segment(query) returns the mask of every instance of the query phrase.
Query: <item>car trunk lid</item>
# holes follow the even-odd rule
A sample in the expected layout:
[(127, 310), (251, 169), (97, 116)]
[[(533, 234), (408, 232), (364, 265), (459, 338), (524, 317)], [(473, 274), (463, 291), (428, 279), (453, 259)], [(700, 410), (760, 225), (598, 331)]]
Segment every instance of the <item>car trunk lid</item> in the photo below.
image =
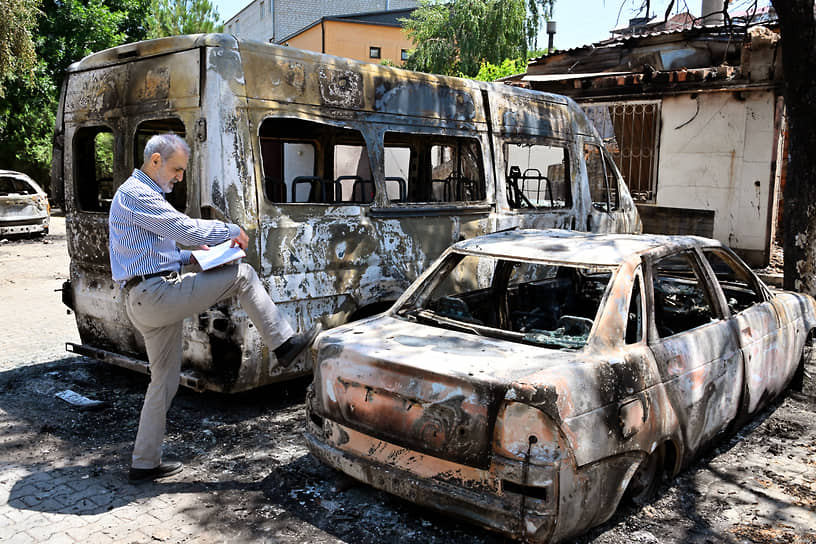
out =
[(38, 204), (39, 195), (19, 194), (10, 194), (8, 195), (0, 195), (0, 220), (7, 221), (19, 221), (36, 219), (43, 217), (43, 210)]
[[(485, 468), (489, 465), (492, 437), (497, 412), (510, 384), (517, 379), (535, 372), (541, 365), (541, 348), (406, 322), (390, 317), (379, 317), (374, 320), (342, 328), (321, 340), (315, 374), (315, 389), (321, 414), (374, 437), (417, 451), (470, 466)], [(561, 354), (547, 350), (559, 359)]]

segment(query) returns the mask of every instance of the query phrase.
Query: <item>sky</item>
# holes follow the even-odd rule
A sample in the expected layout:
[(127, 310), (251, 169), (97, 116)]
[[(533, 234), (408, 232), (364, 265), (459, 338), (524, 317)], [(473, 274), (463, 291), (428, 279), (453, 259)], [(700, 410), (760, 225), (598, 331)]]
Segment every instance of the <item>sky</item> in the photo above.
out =
[[(554, 45), (556, 49), (567, 49), (603, 40), (609, 37), (609, 30), (626, 24), (630, 18), (636, 16), (633, 6), (641, 6), (640, 0), (555, 0), (553, 19), (556, 23), (556, 33), (554, 37)], [(228, 20), (249, 4), (251, 0), (212, 0), (223, 21)], [(681, 0), (674, 2), (684, 8), (687, 3), (693, 15), (700, 15), (701, 0)], [(653, 0), (653, 13), (663, 14), (667, 1)], [(542, 30), (538, 42), (538, 48), (546, 48), (548, 40), (547, 34)], [(747, 0), (732, 1), (732, 7), (729, 11), (743, 4), (747, 4)], [(760, 0), (760, 5), (768, 4), (768, 0)]]

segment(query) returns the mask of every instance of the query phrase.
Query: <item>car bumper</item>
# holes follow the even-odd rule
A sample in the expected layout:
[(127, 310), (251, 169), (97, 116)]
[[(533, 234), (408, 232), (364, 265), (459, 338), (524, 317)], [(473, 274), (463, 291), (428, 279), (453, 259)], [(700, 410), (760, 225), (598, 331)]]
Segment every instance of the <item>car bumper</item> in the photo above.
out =
[[(557, 511), (557, 483), (555, 478), (546, 500), (509, 492), (498, 493), (496, 487), (485, 483), (499, 480), (502, 469), (496, 467), (496, 460), (488, 471), (455, 464), (376, 439), (330, 420), (310, 417), (305, 435), (310, 452), (322, 462), (360, 481), (419, 505), (464, 519), (486, 528), (517, 538), (522, 538), (537, 542), (547, 542), (554, 528)], [(421, 473), (431, 465), (436, 466), (432, 471), (440, 471), (434, 476)]]
[(23, 234), (47, 232), (49, 227), (50, 218), (48, 216), (41, 218), (37, 218), (32, 220), (10, 221), (4, 221), (0, 222), (0, 235), (6, 235)]

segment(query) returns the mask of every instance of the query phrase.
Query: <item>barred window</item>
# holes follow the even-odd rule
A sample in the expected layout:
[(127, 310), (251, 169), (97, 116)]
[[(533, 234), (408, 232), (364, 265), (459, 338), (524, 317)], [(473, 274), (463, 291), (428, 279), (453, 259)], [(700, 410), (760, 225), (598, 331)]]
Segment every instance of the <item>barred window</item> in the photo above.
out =
[(660, 101), (644, 101), (638, 102), (600, 103), (583, 105), (584, 110), (597, 129), (606, 146), (629, 188), (633, 200), (641, 202), (655, 202), (657, 189), (657, 161), (659, 138)]

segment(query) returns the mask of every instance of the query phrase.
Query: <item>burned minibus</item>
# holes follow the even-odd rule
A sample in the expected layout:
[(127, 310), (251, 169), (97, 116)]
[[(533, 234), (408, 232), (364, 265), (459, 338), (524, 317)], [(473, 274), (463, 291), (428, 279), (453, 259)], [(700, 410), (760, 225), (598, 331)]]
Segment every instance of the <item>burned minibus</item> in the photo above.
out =
[[(56, 121), (52, 171), (53, 186), (64, 191), (71, 279), (63, 287), (63, 300), (74, 312), (82, 344), (68, 344), (68, 350), (147, 373), (143, 340), (128, 321), (120, 288), (111, 279), (108, 250), (108, 209), (115, 189), (140, 163), (147, 138), (169, 130), (184, 136), (192, 150), (185, 181), (168, 196), (176, 208), (193, 217), (224, 219), (242, 225), (251, 238), (246, 260), (256, 269), (274, 300), (300, 331), (322, 319), (325, 329), (386, 309), (430, 263), (454, 242), (502, 229), (555, 227), (606, 232), (640, 231), (638, 214), (618, 171), (580, 107), (566, 97), (462, 79), (413, 72), (217, 34), (172, 37), (124, 45), (90, 55), (68, 68)], [(235, 392), (309, 373), (310, 360), (281, 369), (237, 303), (228, 301), (185, 321), (182, 384), (193, 388)]]

